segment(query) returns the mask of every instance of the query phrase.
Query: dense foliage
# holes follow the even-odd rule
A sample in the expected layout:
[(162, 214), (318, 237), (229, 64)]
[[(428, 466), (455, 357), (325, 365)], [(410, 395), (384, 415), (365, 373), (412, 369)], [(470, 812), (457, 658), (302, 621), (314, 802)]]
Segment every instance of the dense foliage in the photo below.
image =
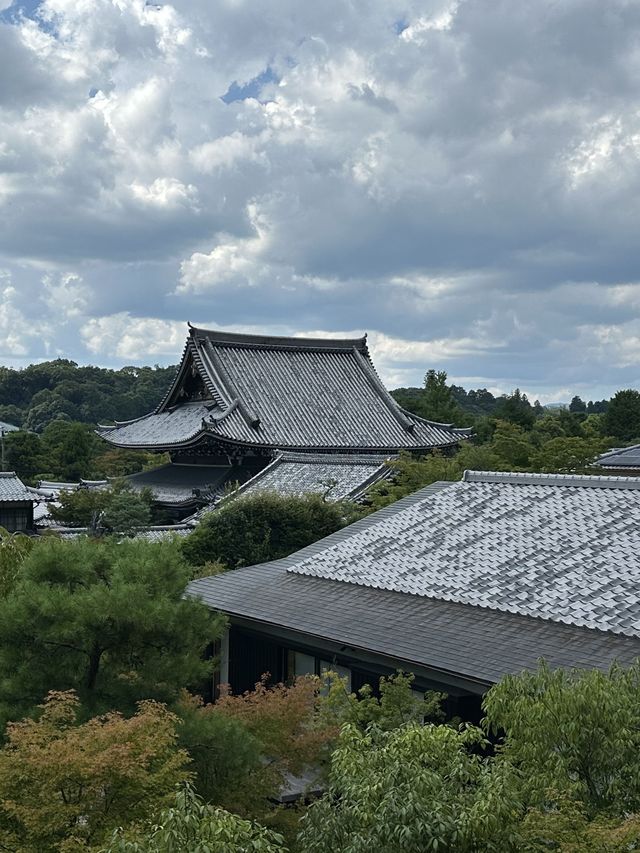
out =
[(451, 727), (411, 723), (385, 733), (373, 725), (364, 732), (346, 724), (332, 757), (330, 785), (326, 794), (309, 809), (303, 821), (301, 848), (309, 853), (363, 853), (374, 850), (384, 853), (425, 853), (430, 850), (451, 853), (505, 853), (518, 850), (517, 825), (520, 805), (511, 767), (505, 763), (490, 763), (477, 752), (484, 742), (482, 732), (472, 727), (456, 730)]
[(111, 710), (132, 711), (137, 701), (145, 699), (173, 701), (183, 687), (199, 687), (212, 668), (202, 657), (206, 646), (219, 635), (222, 623), (202, 603), (181, 598), (190, 574), (174, 543), (150, 544), (145, 542), (78, 539), (72, 543), (46, 536), (32, 548), (22, 562), (16, 582), (0, 604), (0, 716), (6, 720), (31, 712), (49, 690), (76, 690), (83, 706), (93, 712)]
[(339, 529), (357, 518), (361, 511), (353, 505), (340, 502), (329, 503), (320, 496), (311, 494), (301, 497), (288, 497), (269, 492), (229, 500), (215, 511), (205, 516), (196, 529), (182, 544), (183, 552), (190, 563), (197, 566), (213, 561), (218, 561), (228, 568), (236, 568), (282, 558)]
[(73, 693), (49, 693), (38, 719), (9, 724), (6, 742), (0, 752), (0, 849), (31, 853), (72, 853), (89, 850), (97, 851), (116, 826), (146, 819), (149, 813), (167, 803), (177, 782), (186, 778), (187, 753), (177, 747), (176, 717), (154, 702), (144, 702), (129, 720), (114, 712), (80, 723), (80, 703)]
[(88, 528), (95, 533), (107, 532), (128, 533), (151, 522), (153, 495), (148, 488), (135, 493), (125, 482), (117, 481), (111, 487), (95, 489), (83, 488), (73, 491), (62, 492), (57, 505), (51, 505), (50, 510), (51, 517), (62, 526), (71, 526), (75, 525)]
[(250, 853), (286, 853), (283, 837), (251, 821), (243, 819), (222, 809), (204, 803), (191, 786), (187, 785), (178, 790), (173, 807), (163, 810), (146, 831), (131, 833), (130, 839), (122, 830), (117, 831), (105, 853)]
[(49, 423), (56, 420), (75, 421), (91, 424), (133, 419), (153, 410), (165, 392), (175, 373), (175, 367), (124, 367), (120, 371), (91, 366), (78, 366), (75, 362), (64, 359), (31, 365), (21, 370), (0, 367), (0, 420), (41, 433)]

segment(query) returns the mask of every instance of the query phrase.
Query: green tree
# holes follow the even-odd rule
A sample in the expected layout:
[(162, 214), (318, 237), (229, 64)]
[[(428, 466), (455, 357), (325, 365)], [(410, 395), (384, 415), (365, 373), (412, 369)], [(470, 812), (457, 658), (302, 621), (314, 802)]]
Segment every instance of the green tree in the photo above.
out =
[(498, 421), (490, 448), (502, 462), (504, 470), (519, 469), (528, 467), (533, 448), (528, 440), (523, 428), (514, 423), (507, 421)]
[(496, 418), (515, 424), (526, 430), (531, 429), (535, 420), (535, 416), (526, 394), (522, 393), (517, 387), (511, 395), (504, 395), (499, 398), (498, 404), (494, 413)]
[(421, 414), (426, 418), (441, 423), (453, 423), (460, 422), (463, 413), (455, 400), (451, 389), (447, 385), (447, 375), (445, 371), (436, 371), (432, 369), (426, 373), (424, 382), (425, 390), (421, 405)]
[(640, 438), (640, 392), (632, 389), (618, 391), (610, 401), (606, 412), (604, 425), (606, 434), (614, 437), (622, 441), (630, 441), (636, 438)]
[(349, 723), (344, 728), (332, 757), (329, 790), (320, 800), (311, 805), (303, 819), (299, 842), (304, 853), (362, 853), (375, 850), (381, 853), (440, 851), (446, 853), (504, 853), (519, 851), (518, 823), (521, 814), (510, 765), (492, 763), (477, 753), (485, 744), (479, 729), (467, 728), (459, 731), (447, 726), (409, 724), (385, 733), (373, 726), (364, 732)]
[(127, 534), (138, 528), (150, 524), (153, 495), (149, 489), (144, 489), (140, 492), (134, 492), (125, 481), (113, 484), (110, 488), (83, 488), (61, 493), (58, 506), (51, 506), (50, 512), (53, 518), (62, 525), (87, 527), (96, 532), (110, 532)]
[(604, 451), (605, 447), (601, 439), (589, 439), (573, 437), (560, 437), (548, 440), (533, 457), (532, 464), (534, 470), (547, 473), (584, 473), (590, 469), (598, 456)]
[(569, 411), (573, 413), (574, 412), (581, 412), (586, 413), (587, 409), (585, 402), (577, 395), (573, 397), (569, 406)]
[(117, 831), (104, 853), (286, 853), (283, 837), (252, 821), (245, 820), (222, 809), (206, 805), (189, 784), (178, 789), (174, 806), (161, 812), (146, 833), (127, 833), (122, 830)]
[(49, 690), (76, 690), (85, 708), (95, 712), (112, 709), (130, 712), (138, 700), (151, 698), (167, 702), (175, 700), (183, 687), (199, 687), (210, 672), (213, 664), (202, 659), (206, 648), (220, 633), (223, 621), (202, 604), (182, 596), (190, 575), (175, 543), (78, 539), (70, 542), (47, 536), (32, 549), (22, 564), (18, 580), (6, 598), (0, 601), (0, 717), (13, 720), (31, 712)]
[(44, 469), (44, 462), (40, 437), (34, 433), (25, 431), (11, 432), (4, 437), (5, 449), (5, 464), (7, 469), (15, 471), (19, 476), (28, 480)]
[(44, 430), (42, 434), (42, 445), (43, 453), (49, 457), (51, 468), (63, 481), (74, 482), (83, 478), (89, 478), (92, 473), (92, 461), (95, 451), (97, 438), (92, 434), (91, 430), (87, 425), (79, 423), (59, 420), (53, 420)]
[(114, 711), (81, 724), (79, 700), (71, 693), (50, 693), (41, 709), (40, 718), (9, 724), (6, 745), (0, 751), (0, 849), (30, 853), (71, 853), (94, 850), (109, 838), (115, 826), (142, 820), (168, 802), (177, 783), (187, 778), (188, 755), (176, 745), (176, 718), (162, 706), (152, 702), (143, 702), (134, 716), (127, 720)]
[(230, 500), (204, 518), (193, 533), (183, 541), (182, 548), (187, 560), (194, 565), (202, 565), (206, 562), (220, 561), (229, 568), (236, 568), (282, 558), (343, 527), (360, 513), (354, 505), (339, 502), (328, 503), (319, 495), (311, 494), (300, 497), (283, 496), (276, 493), (265, 492), (254, 495)]
[(0, 598), (6, 597), (12, 590), (17, 582), (22, 564), (33, 547), (34, 541), (31, 537), (19, 532), (10, 533), (4, 528), (0, 526)]
[(484, 700), (485, 726), (496, 734), (504, 733), (500, 751), (502, 759), (521, 770), (525, 800), (536, 806), (552, 807), (557, 796), (562, 795), (583, 804), (590, 818), (600, 812), (621, 815), (640, 811), (640, 765), (637, 758), (640, 747), (640, 663), (625, 670), (615, 666), (607, 673), (596, 670), (552, 671), (542, 663), (538, 670), (504, 678), (488, 692)]

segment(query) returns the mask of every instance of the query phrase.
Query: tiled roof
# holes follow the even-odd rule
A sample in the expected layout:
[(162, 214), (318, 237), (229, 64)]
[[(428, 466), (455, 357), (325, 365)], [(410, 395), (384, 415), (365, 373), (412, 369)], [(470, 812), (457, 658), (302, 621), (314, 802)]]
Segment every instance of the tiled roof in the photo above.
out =
[(0, 420), (0, 433), (6, 433), (15, 431), (19, 431), (20, 428), (17, 426)]
[(395, 669), (395, 661), (412, 663), (443, 672), (461, 675), (489, 686), (507, 674), (535, 668), (542, 656), (551, 667), (575, 667), (608, 669), (614, 661), (628, 665), (640, 656), (640, 639), (445, 601), (362, 587), (289, 573), (283, 563), (271, 563), (237, 570), (194, 581), (188, 587), (188, 594), (200, 598), (211, 608), (252, 622), (257, 630), (262, 626), (296, 632), (304, 645), (309, 645), (309, 637), (387, 656)]
[(292, 572), (536, 617), (640, 637), (640, 481), (633, 478), (466, 472), (465, 479), (434, 495), (418, 493), (414, 502), (380, 517), (379, 521), (289, 566)]
[(136, 532), (132, 538), (154, 543), (166, 541), (169, 541), (175, 537), (183, 538), (189, 535), (193, 532), (193, 527), (188, 525), (168, 525), (164, 526), (150, 527)]
[(282, 495), (299, 496), (311, 493), (323, 493), (330, 502), (348, 499), (357, 500), (369, 486), (392, 473), (390, 467), (386, 463), (389, 457), (376, 455), (311, 454), (284, 452), (277, 455), (274, 461), (230, 495), (251, 494), (272, 491)]
[(115, 426), (101, 426), (98, 431), (103, 438), (119, 446), (136, 447), (147, 447), (181, 445), (188, 444), (200, 438), (204, 430), (203, 423), (204, 419), (209, 416), (211, 407), (201, 403), (186, 403), (174, 410), (151, 414), (133, 421), (122, 423)]
[(256, 468), (248, 464), (244, 466), (180, 464), (169, 463), (157, 468), (131, 475), (126, 478), (129, 484), (136, 490), (151, 488), (157, 502), (168, 504), (182, 504), (197, 501), (211, 501), (221, 497), (228, 482), (244, 481), (255, 473)]
[[(468, 474), (464, 484), (435, 483), (283, 559), (192, 581), (187, 594), (201, 598), (206, 604), (256, 626), (296, 632), (303, 643), (309, 643), (309, 637), (339, 643), (349, 649), (373, 652), (395, 661), (411, 663), (490, 685), (506, 674), (536, 667), (541, 656), (553, 667), (609, 668), (614, 661), (627, 665), (640, 656), (640, 637), (635, 630), (632, 636), (555, 621), (545, 609), (545, 619), (510, 611), (510, 607), (475, 606), (446, 599), (446, 593), (434, 588), (432, 596), (392, 591), (373, 584), (366, 586), (299, 572), (300, 566), (328, 566), (327, 559), (341, 553), (348, 562), (357, 552), (366, 560), (374, 559), (379, 570), (390, 569), (410, 548), (409, 573), (424, 564), (433, 547), (442, 558), (441, 566), (449, 583), (456, 572), (459, 554), (470, 547), (482, 558), (477, 574), (483, 576), (496, 604), (517, 603), (520, 592), (538, 594), (531, 587), (529, 548), (538, 537), (541, 549), (552, 525), (549, 500), (555, 503), (563, 522), (568, 545), (593, 524), (585, 512), (578, 512), (574, 528), (568, 515), (576, 511), (576, 490), (586, 502), (603, 494), (616, 495), (634, 507), (640, 493), (620, 478), (539, 477), (536, 486), (529, 483), (531, 476)], [(566, 571), (567, 593), (571, 601), (596, 601), (598, 593), (582, 588), (583, 578), (566, 567), (562, 546), (547, 565), (550, 580)], [(487, 570), (492, 545), (499, 556), (521, 539), (523, 559)], [(472, 495), (471, 504), (481, 519), (480, 532), (461, 539), (471, 520), (466, 494)], [(504, 532), (504, 543), (491, 536), (493, 514), (498, 529), (505, 530), (509, 509), (515, 514), (513, 533)], [(477, 500), (483, 486), (506, 490), (504, 504), (485, 492), (485, 500)], [(447, 552), (441, 521), (450, 512), (451, 547)], [(475, 572), (463, 561), (460, 571), (474, 587)], [(520, 565), (524, 586), (513, 585)], [(432, 520), (442, 535), (431, 540)], [(611, 569), (625, 569), (611, 554)], [(545, 600), (546, 580), (541, 574), (541, 600)], [(534, 526), (531, 532), (522, 529), (524, 517)], [(616, 526), (618, 536), (623, 538), (629, 528)], [(393, 529), (399, 537), (394, 543), (386, 535)], [(514, 489), (522, 490), (521, 504), (513, 494)], [(487, 536), (491, 540), (484, 549), (481, 544)], [(407, 511), (416, 523), (407, 524)]]
[(27, 488), (17, 476), (14, 472), (0, 472), (0, 501), (25, 502), (34, 500), (33, 496)]
[(600, 467), (608, 469), (620, 468), (621, 469), (631, 468), (640, 470), (640, 445), (636, 445), (623, 448), (616, 448), (606, 453), (599, 457), (596, 463)]
[[(381, 383), (370, 360), (365, 339), (323, 339), (281, 338), (230, 334), (193, 328), (174, 383), (155, 413), (133, 422), (99, 429), (106, 440), (121, 446), (168, 447), (191, 443), (205, 433), (234, 444), (296, 450), (345, 450), (391, 451), (450, 446), (469, 436), (470, 431), (427, 421), (401, 409)], [(180, 403), (183, 385), (194, 370), (200, 375), (208, 403)]]

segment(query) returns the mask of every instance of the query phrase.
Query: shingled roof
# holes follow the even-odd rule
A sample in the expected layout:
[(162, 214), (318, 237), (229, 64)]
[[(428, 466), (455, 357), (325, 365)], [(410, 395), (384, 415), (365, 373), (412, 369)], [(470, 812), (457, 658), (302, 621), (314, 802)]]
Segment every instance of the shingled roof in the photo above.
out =
[[(155, 412), (137, 420), (100, 428), (99, 434), (112, 444), (125, 447), (180, 447), (192, 445), (208, 434), (223, 443), (268, 449), (383, 452), (453, 446), (470, 435), (470, 431), (424, 420), (400, 408), (379, 380), (370, 358), (365, 337), (354, 339), (287, 338), (224, 333), (192, 327), (176, 378)], [(195, 375), (200, 379), (198, 398), (185, 394), (185, 388)]]
[(463, 482), (434, 484), (282, 560), (191, 582), (188, 593), (246, 623), (297, 633), (302, 637), (326, 640), (490, 684), (507, 673), (534, 667), (541, 656), (553, 667), (592, 667), (607, 669), (615, 660), (627, 665), (640, 655), (640, 481), (632, 478), (466, 472)]

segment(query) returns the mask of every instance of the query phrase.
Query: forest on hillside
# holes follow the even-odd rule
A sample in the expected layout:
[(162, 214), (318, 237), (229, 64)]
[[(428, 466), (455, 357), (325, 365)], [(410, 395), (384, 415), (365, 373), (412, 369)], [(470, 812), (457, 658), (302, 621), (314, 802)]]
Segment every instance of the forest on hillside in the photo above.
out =
[(60, 420), (94, 424), (116, 420), (129, 420), (146, 414), (156, 406), (175, 375), (176, 367), (146, 367), (126, 366), (118, 370), (89, 366), (81, 366), (70, 360), (59, 359), (28, 366), (22, 370), (0, 367), (0, 420), (40, 434), (51, 421)]

